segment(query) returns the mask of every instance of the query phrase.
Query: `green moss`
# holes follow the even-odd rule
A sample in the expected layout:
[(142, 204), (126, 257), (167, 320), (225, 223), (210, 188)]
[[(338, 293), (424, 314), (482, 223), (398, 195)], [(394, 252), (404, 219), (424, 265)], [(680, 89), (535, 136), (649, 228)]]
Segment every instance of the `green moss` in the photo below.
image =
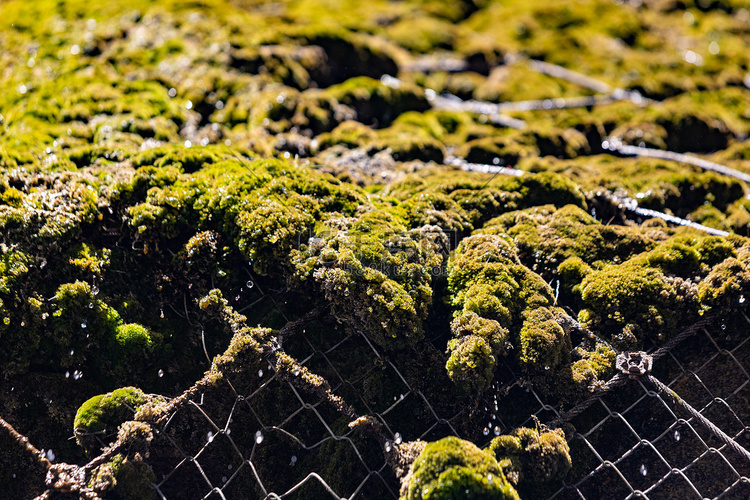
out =
[(679, 323), (690, 317), (693, 304), (688, 290), (679, 289), (660, 270), (628, 262), (621, 265), (609, 265), (600, 270), (587, 274), (580, 286), (582, 299), (586, 307), (579, 314), (579, 321), (587, 327), (604, 332), (619, 346), (630, 348), (636, 346), (644, 335), (652, 335), (659, 338), (669, 335)]
[(429, 105), (423, 91), (413, 85), (401, 84), (397, 86), (388, 86), (377, 80), (363, 76), (349, 79), (345, 82), (327, 89), (325, 94), (338, 102), (354, 109), (359, 122), (378, 127), (383, 127), (389, 124), (400, 114), (409, 111), (423, 111), (428, 109)]
[(518, 488), (525, 498), (537, 498), (542, 495), (547, 485), (564, 478), (572, 466), (569, 447), (565, 439), (564, 432), (560, 429), (542, 431), (528, 428), (517, 428), (507, 435), (499, 436), (493, 439), (486, 451), (492, 453), (499, 461), (506, 460), (511, 465), (505, 470), (508, 477), (513, 477)]
[(102, 467), (106, 468), (108, 465), (114, 478), (114, 486), (108, 496), (120, 500), (134, 500), (141, 499), (148, 500), (157, 498), (157, 491), (150, 486), (156, 482), (156, 476), (151, 467), (146, 462), (119, 454)]
[(508, 337), (508, 330), (500, 326), (497, 321), (485, 319), (472, 312), (465, 312), (451, 323), (451, 330), (454, 338), (448, 342), (448, 350), (449, 356), (446, 366), (449, 378), (458, 386), (466, 392), (471, 394), (480, 393), (487, 389), (492, 381), (497, 363), (497, 356), (505, 354), (507, 349), (511, 347)]
[(702, 282), (698, 286), (698, 298), (703, 308), (722, 311), (731, 310), (744, 302), (746, 293), (750, 298), (750, 274), (745, 263), (733, 257), (729, 257), (714, 267)]
[(150, 332), (142, 325), (135, 323), (130, 323), (126, 324), (117, 325), (116, 332), (116, 340), (118, 344), (126, 350), (135, 349), (149, 348), (153, 346), (153, 343)]
[(520, 352), (520, 361), (523, 367), (535, 371), (546, 371), (570, 363), (571, 340), (556, 319), (556, 315), (565, 314), (561, 311), (554, 311), (546, 307), (540, 307), (524, 313), (524, 324), (519, 334)]
[[(147, 396), (137, 388), (127, 387), (109, 393), (96, 396), (88, 400), (81, 406), (76, 414), (73, 426), (78, 433), (89, 432), (100, 432), (117, 427), (122, 420), (119, 416), (127, 416), (135, 413), (138, 407), (148, 401)], [(113, 427), (112, 422), (117, 422)]]
[(616, 357), (616, 353), (609, 347), (599, 343), (595, 347), (589, 351), (582, 349), (576, 349), (573, 354), (581, 358), (572, 363), (571, 367), (572, 373), (572, 381), (580, 388), (586, 390), (593, 383), (598, 380), (606, 380), (614, 369)]
[(506, 479), (500, 466), (491, 453), (481, 450), (472, 443), (452, 436), (427, 444), (412, 466), (409, 481), (402, 490), (401, 498), (405, 500), (464, 498), (468, 496), (479, 499), (518, 499), (518, 495)]

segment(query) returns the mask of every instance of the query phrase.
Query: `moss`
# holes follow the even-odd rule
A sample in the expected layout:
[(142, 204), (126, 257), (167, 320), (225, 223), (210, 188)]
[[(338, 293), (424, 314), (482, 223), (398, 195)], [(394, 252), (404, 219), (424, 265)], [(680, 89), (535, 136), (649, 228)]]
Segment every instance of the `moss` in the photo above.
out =
[(576, 349), (573, 354), (581, 358), (572, 363), (571, 367), (572, 373), (572, 380), (579, 388), (587, 390), (596, 380), (606, 380), (615, 368), (616, 353), (611, 348), (601, 343), (597, 343), (594, 349), (588, 351), (583, 349)]
[[(153, 396), (148, 396), (135, 387), (125, 387), (108, 393), (95, 396), (83, 403), (76, 413), (73, 428), (78, 444), (89, 454), (99, 451), (100, 444), (115, 435), (120, 424), (133, 418), (139, 407), (152, 400)], [(101, 435), (103, 440), (97, 439)]]
[(598, 271), (593, 271), (586, 276), (581, 284), (581, 296), (586, 308), (579, 313), (579, 319), (586, 327), (604, 332), (619, 346), (631, 348), (637, 345), (646, 334), (661, 338), (668, 336), (680, 322), (690, 317), (694, 302), (689, 289), (683, 290), (667, 279), (661, 271), (632, 262), (627, 262), (620, 265), (609, 265)]
[(130, 323), (126, 324), (117, 325), (116, 332), (116, 340), (119, 345), (127, 350), (136, 349), (149, 348), (153, 346), (153, 343), (150, 332), (142, 325), (135, 323)]
[(491, 454), (478, 448), (472, 443), (452, 436), (427, 444), (412, 466), (408, 483), (402, 487), (401, 498), (406, 500), (427, 499), (449, 499), (469, 496), (480, 499), (515, 499), (519, 498), (516, 492), (508, 482), (499, 464)]
[(714, 267), (702, 282), (698, 286), (698, 298), (703, 308), (722, 311), (731, 310), (744, 302), (746, 293), (750, 298), (750, 274), (745, 263), (733, 257), (729, 257)]
[(409, 111), (424, 111), (430, 107), (423, 91), (414, 86), (403, 84), (395, 86), (388, 86), (380, 81), (364, 76), (359, 76), (325, 90), (326, 94), (340, 103), (355, 109), (358, 122), (379, 127), (383, 127), (389, 124), (400, 114)]
[(556, 314), (563, 314), (562, 311), (554, 312), (548, 307), (540, 307), (524, 313), (524, 324), (519, 334), (520, 354), (520, 362), (525, 368), (535, 371), (546, 371), (570, 363), (571, 340), (556, 319)]
[(114, 487), (108, 497), (124, 500), (131, 500), (142, 499), (147, 500), (157, 498), (156, 490), (150, 486), (156, 482), (156, 476), (151, 467), (141, 459), (125, 457), (120, 453), (102, 467), (110, 466), (114, 476), (115, 482)]
[(446, 364), (446, 369), (451, 380), (466, 392), (471, 394), (484, 392), (489, 386), (493, 378), (497, 362), (497, 356), (505, 354), (508, 348), (512, 347), (508, 338), (508, 330), (504, 328), (496, 321), (483, 318), (473, 312), (465, 312), (451, 323), (451, 330), (454, 338), (448, 342), (449, 359)]
[(541, 430), (526, 428), (517, 428), (508, 434), (494, 438), (486, 450), (493, 454), (498, 461), (506, 460), (511, 464), (506, 470), (507, 477), (514, 477), (519, 491), (527, 498), (535, 498), (543, 492), (546, 485), (564, 478), (572, 466), (569, 448), (562, 429), (548, 430)]

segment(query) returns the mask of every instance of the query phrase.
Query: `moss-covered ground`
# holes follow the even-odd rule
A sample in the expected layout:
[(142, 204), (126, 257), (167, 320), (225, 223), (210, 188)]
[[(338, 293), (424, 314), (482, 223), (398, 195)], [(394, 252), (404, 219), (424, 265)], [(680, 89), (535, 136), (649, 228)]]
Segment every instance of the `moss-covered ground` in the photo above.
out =
[[(571, 464), (562, 430), (509, 429), (489, 443), (486, 420), (500, 416), (495, 388), (522, 380), (560, 408), (573, 406), (614, 374), (615, 352), (658, 347), (701, 318), (735, 314), (750, 296), (750, 195), (743, 181), (669, 160), (618, 155), (601, 146), (604, 140), (695, 155), (750, 174), (750, 7), (741, 0), (686, 1), (353, 0), (174, 0), (162, 1), (0, 0), (0, 416), (39, 448), (54, 449), (55, 461), (81, 465), (118, 441), (118, 453), (88, 472), (87, 487), (105, 498), (147, 498), (178, 456), (147, 457), (154, 416), (213, 367), (206, 391), (221, 400), (218, 379), (231, 378), (240, 394), (259, 390), (253, 378), (267, 363), (328, 403), (326, 416), (339, 433), (355, 416), (372, 415), (411, 442), (425, 441), (402, 476), (401, 498), (455, 498), (464, 489), (481, 498), (533, 498), (556, 491)], [(383, 459), (377, 439), (366, 433), (355, 436), (365, 458), (334, 441), (299, 452), (299, 475), (268, 480), (283, 494), (310, 471), (321, 473), (335, 492), (353, 491), (366, 475), (350, 464)], [(382, 417), (402, 383), (418, 391), (469, 442), (424, 424), (433, 416), (424, 409)], [(34, 472), (11, 477), (11, 465), (28, 460), (21, 448), (0, 448), (0, 488), (22, 498), (44, 491)], [(523, 128), (508, 128), (486, 113), (435, 105), (438, 94), (493, 104), (540, 100), (538, 106), (507, 112)], [(655, 219), (633, 218), (620, 199), (730, 233), (718, 236)], [(280, 384), (276, 394), (257, 395), (260, 415), (291, 415), (298, 405)], [(281, 445), (269, 439), (254, 459), (263, 473), (274, 475)], [(526, 175), (510, 176), (461, 170), (454, 158), (473, 164), (514, 167)], [(594, 83), (547, 74), (529, 60), (550, 63), (588, 76)], [(564, 101), (607, 91), (619, 98), (584, 107), (563, 107)], [(194, 477), (170, 490), (177, 499), (199, 494)], [(235, 498), (264, 494), (255, 484), (236, 482)], [(193, 437), (192, 420), (184, 417), (171, 428)], [(295, 321), (304, 322), (304, 334), (279, 335)], [(316, 425), (301, 414), (288, 432)], [(215, 403), (218, 413), (235, 399)]]

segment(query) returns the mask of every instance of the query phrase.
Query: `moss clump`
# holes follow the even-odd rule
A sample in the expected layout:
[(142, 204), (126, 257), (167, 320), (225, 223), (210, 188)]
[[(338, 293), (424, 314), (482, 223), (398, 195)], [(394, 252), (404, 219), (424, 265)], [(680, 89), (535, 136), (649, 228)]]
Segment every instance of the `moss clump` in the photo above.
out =
[(126, 350), (133, 349), (139, 349), (152, 347), (153, 345), (151, 334), (148, 329), (141, 325), (136, 323), (120, 324), (116, 328), (116, 342)]
[(539, 431), (541, 430), (526, 428), (519, 428), (506, 435), (499, 436), (493, 439), (487, 449), (491, 453), (496, 457), (498, 461), (507, 460), (506, 475), (512, 483), (516, 485), (525, 498), (538, 498), (546, 486), (564, 478), (572, 466), (569, 447), (561, 429)]
[(505, 354), (507, 349), (511, 346), (508, 339), (508, 330), (504, 328), (496, 321), (483, 318), (468, 310), (451, 323), (451, 330), (454, 338), (449, 341), (448, 346), (449, 359), (446, 363), (446, 369), (451, 380), (464, 391), (471, 394), (480, 393), (487, 389), (492, 381), (497, 363), (497, 356)]
[(125, 387), (108, 393), (95, 396), (83, 403), (78, 410), (74, 419), (73, 428), (77, 440), (87, 453), (95, 452), (98, 448), (97, 436), (104, 436), (104, 442), (108, 436), (116, 434), (118, 427), (127, 420), (131, 420), (140, 407), (153, 399), (145, 394), (141, 390), (134, 387)]
[(388, 125), (400, 114), (409, 111), (424, 111), (428, 109), (429, 105), (423, 91), (414, 86), (403, 84), (396, 86), (389, 86), (377, 80), (364, 76), (352, 78), (341, 84), (326, 89), (326, 94), (338, 102), (355, 110), (358, 122), (379, 127), (384, 127)]
[(150, 486), (157, 480), (153, 470), (140, 456), (136, 457), (124, 456), (118, 453), (109, 461), (94, 470), (89, 481), (89, 487), (101, 492), (107, 492), (107, 497), (122, 500), (135, 500), (140, 499), (149, 500), (157, 497), (156, 490)]
[(718, 311), (728, 311), (734, 308), (736, 304), (741, 304), (745, 302), (745, 296), (750, 297), (750, 271), (745, 262), (733, 257), (729, 257), (714, 267), (702, 282), (698, 286), (698, 298), (703, 308)]
[(451, 436), (435, 442), (428, 443), (412, 465), (407, 481), (403, 484), (400, 499), (405, 500), (430, 500), (464, 498), (489, 499), (519, 499), (518, 494), (508, 482), (499, 463), (490, 452), (481, 450), (473, 443)]
[(588, 390), (592, 383), (598, 380), (606, 380), (614, 369), (616, 357), (616, 352), (609, 347), (601, 343), (597, 343), (595, 348), (587, 350), (582, 348), (576, 348), (573, 352), (573, 356), (578, 359), (573, 362), (571, 366), (572, 376), (572, 381), (580, 390)]
[(520, 358), (521, 365), (530, 370), (537, 371), (555, 369), (570, 362), (571, 340), (559, 323), (558, 316), (567, 316), (560, 308), (556, 311), (546, 307), (540, 307), (535, 309), (524, 312), (524, 322), (519, 334)]

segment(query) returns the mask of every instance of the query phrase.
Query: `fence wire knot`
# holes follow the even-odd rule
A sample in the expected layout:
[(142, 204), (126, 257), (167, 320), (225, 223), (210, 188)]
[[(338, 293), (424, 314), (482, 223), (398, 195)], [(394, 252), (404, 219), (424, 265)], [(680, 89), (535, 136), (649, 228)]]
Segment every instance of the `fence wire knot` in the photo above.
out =
[(651, 372), (653, 361), (651, 356), (642, 351), (637, 351), (635, 352), (626, 352), (618, 354), (616, 360), (616, 368), (633, 380), (638, 379)]

